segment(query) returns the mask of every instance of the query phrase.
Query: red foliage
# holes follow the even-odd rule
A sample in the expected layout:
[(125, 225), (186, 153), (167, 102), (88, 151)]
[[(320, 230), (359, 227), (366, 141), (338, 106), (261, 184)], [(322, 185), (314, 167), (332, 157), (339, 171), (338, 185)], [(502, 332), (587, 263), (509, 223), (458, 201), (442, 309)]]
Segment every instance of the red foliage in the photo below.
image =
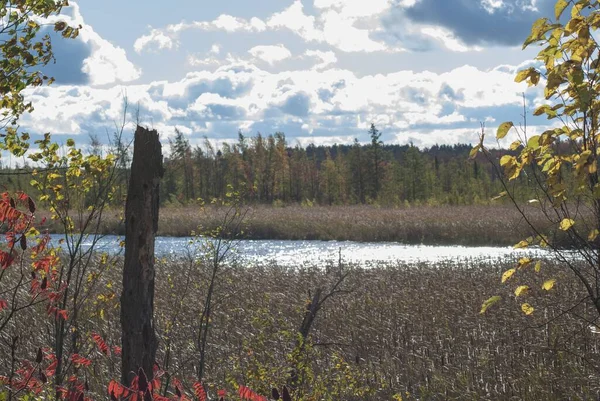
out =
[(92, 337), (99, 349), (102, 353), (108, 356), (110, 355), (110, 349), (106, 343), (100, 335), (96, 333), (92, 333)]
[(73, 354), (71, 357), (72, 362), (77, 366), (84, 366), (86, 367), (91, 365), (92, 363), (93, 362), (89, 359), (81, 356), (82, 355), (77, 354)]
[(194, 395), (198, 398), (199, 401), (206, 401), (207, 399), (207, 395), (205, 390), (203, 386), (200, 382), (197, 382), (193, 384)]
[(241, 385), (240, 384), (238, 391), (238, 393), (240, 397), (240, 399), (244, 400), (257, 401), (268, 401), (267, 397), (259, 395), (249, 388), (245, 386)]

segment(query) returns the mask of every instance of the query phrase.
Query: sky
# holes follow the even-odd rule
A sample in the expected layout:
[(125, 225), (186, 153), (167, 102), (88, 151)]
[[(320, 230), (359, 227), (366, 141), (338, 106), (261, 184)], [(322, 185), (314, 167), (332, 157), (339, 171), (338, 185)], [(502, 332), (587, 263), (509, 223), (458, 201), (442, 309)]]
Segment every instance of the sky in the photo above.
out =
[[(127, 132), (132, 133), (135, 122), (158, 130), (165, 144), (178, 128), (194, 146), (207, 137), (215, 142), (234, 141), (240, 130), (246, 135), (284, 133), (290, 145), (350, 143), (356, 138), (362, 142), (369, 142), (368, 128), (372, 122), (382, 133), (384, 143), (413, 143), (424, 148), (437, 144), (476, 143), (482, 121), (491, 137), (499, 123), (509, 120), (517, 122), (522, 118), (524, 96), (528, 112), (543, 102), (540, 89), (513, 82), (517, 70), (532, 65), (537, 49), (521, 49), (532, 23), (541, 16), (553, 16), (554, 0), (179, 0), (168, 3), (151, 0), (72, 0), (59, 18), (83, 26), (79, 38), (67, 41), (52, 33), (56, 62), (46, 67), (46, 72), (56, 78), (54, 85), (28, 91), (36, 111), (21, 119), (21, 128), (37, 134), (48, 132), (86, 143), (93, 134), (103, 141), (122, 123), (126, 101)], [(528, 119), (531, 131), (543, 131), (549, 122), (541, 119)]]

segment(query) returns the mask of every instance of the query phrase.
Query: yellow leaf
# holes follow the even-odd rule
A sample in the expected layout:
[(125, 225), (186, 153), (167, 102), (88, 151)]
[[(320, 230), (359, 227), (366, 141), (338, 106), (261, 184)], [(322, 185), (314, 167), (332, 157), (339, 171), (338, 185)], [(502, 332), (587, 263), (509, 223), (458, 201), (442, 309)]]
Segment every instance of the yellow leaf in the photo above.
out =
[(521, 241), (515, 245), (514, 246), (515, 249), (525, 248), (529, 246), (529, 242), (525, 240), (523, 240)]
[(470, 152), (469, 158), (470, 157), (472, 159), (476, 157), (481, 147), (481, 145), (478, 145), (474, 147), (473, 148)]
[(530, 258), (526, 257), (522, 258), (521, 258), (518, 263), (518, 267), (521, 268), (527, 267), (532, 261)]
[(595, 229), (591, 231), (588, 236), (588, 241), (593, 241), (600, 235), (600, 231), (597, 229)]
[(537, 261), (534, 268), (536, 273), (541, 271), (541, 261)]
[(575, 220), (566, 218), (562, 220), (560, 224), (560, 230), (565, 231), (569, 230), (575, 223)]
[(514, 156), (507, 155), (503, 155), (500, 160), (500, 164), (502, 167), (506, 166), (510, 166), (515, 164), (516, 160)]
[(554, 286), (556, 282), (556, 280), (555, 279), (551, 279), (546, 281), (545, 281), (542, 286), (542, 290), (543, 289), (547, 291), (550, 291)]
[(566, 0), (558, 0), (555, 5), (555, 14), (556, 20), (559, 20), (561, 15), (567, 7), (568, 5), (568, 1)]
[(487, 309), (493, 305), (494, 304), (498, 302), (501, 298), (500, 296), (492, 296), (492, 297), (483, 302), (482, 307), (480, 313), (481, 314), (485, 313)]
[(499, 126), (497, 131), (496, 136), (497, 139), (501, 139), (505, 137), (508, 134), (509, 130), (515, 125), (511, 122), (504, 122)]
[(527, 315), (531, 315), (534, 311), (534, 309), (529, 303), (526, 303), (522, 304), (521, 308), (524, 314), (525, 313)]
[(504, 283), (513, 276), (516, 271), (516, 268), (512, 268), (504, 272), (502, 276), (502, 283)]
[(515, 290), (515, 294), (517, 297), (526, 293), (530, 288), (530, 287), (526, 285), (522, 285), (516, 288), (518, 289)]

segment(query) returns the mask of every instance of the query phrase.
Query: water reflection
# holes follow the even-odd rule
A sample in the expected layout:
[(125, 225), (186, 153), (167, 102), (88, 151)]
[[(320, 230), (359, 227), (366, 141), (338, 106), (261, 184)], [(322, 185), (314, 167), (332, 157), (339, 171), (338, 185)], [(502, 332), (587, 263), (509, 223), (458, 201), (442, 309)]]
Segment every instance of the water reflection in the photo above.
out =
[[(282, 266), (319, 265), (337, 264), (340, 259), (345, 263), (355, 263), (365, 267), (382, 262), (425, 263), (459, 263), (474, 259), (484, 259), (495, 260), (508, 257), (518, 258), (526, 254), (548, 254), (542, 250), (515, 250), (510, 247), (477, 247), (408, 245), (397, 243), (364, 243), (345, 241), (309, 241), (273, 240), (243, 240), (235, 243), (235, 258), (246, 263), (264, 263), (273, 261)], [(155, 250), (158, 257), (184, 257), (197, 253), (200, 245), (194, 242), (192, 237), (156, 237)], [(119, 245), (123, 238), (116, 236), (104, 236), (95, 245), (98, 251), (114, 254), (124, 251)], [(52, 242), (57, 245), (60, 235), (52, 235)], [(89, 239), (83, 242), (84, 247), (90, 247), (93, 241)]]

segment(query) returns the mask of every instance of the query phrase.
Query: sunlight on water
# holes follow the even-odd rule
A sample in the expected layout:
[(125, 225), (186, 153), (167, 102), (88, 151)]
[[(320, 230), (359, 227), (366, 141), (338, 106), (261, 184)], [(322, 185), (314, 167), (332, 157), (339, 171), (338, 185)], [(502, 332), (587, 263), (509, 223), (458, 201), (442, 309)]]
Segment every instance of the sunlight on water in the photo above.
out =
[[(541, 250), (515, 250), (510, 247), (480, 247), (405, 245), (398, 243), (364, 243), (344, 241), (301, 241), (279, 240), (243, 240), (236, 243), (234, 257), (242, 263), (258, 263), (275, 262), (282, 266), (318, 265), (323, 266), (338, 263), (340, 256), (343, 263), (354, 263), (364, 266), (385, 262), (418, 263), (458, 263), (473, 259), (481, 260), (486, 259), (493, 260), (508, 257), (516, 258), (528, 254), (548, 254)], [(198, 254), (198, 245), (191, 244), (192, 237), (156, 237), (155, 250), (157, 257), (183, 257)], [(113, 254), (125, 251), (118, 244), (124, 237), (105, 236), (95, 245), (98, 251)], [(52, 242), (57, 245), (60, 235), (52, 235)], [(93, 241), (89, 239), (83, 243), (84, 247), (89, 247)]]

